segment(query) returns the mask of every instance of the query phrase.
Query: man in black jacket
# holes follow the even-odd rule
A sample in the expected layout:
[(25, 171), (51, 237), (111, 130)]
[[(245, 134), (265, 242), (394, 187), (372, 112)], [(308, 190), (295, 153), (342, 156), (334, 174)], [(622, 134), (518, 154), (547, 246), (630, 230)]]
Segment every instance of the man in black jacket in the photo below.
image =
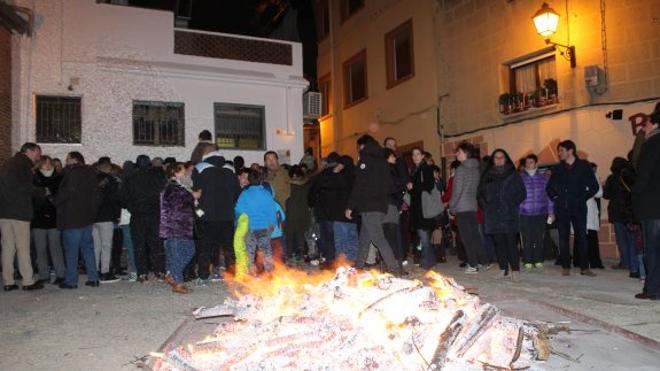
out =
[(43, 289), (43, 284), (34, 281), (33, 272), (30, 256), (30, 221), (33, 217), (33, 198), (45, 197), (46, 193), (45, 188), (38, 188), (33, 185), (33, 174), (32, 169), (34, 165), (41, 158), (41, 149), (36, 143), (25, 143), (17, 153), (11, 159), (7, 160), (0, 170), (0, 232), (2, 240), (2, 260), (4, 291), (19, 289), (14, 280), (14, 259), (17, 254), (19, 268), (22, 278), (23, 290)]
[(151, 161), (147, 155), (139, 155), (136, 161), (137, 171), (124, 181), (121, 191), (121, 205), (131, 213), (130, 227), (138, 276), (138, 281), (143, 282), (147, 279), (150, 262), (152, 271), (159, 277), (164, 276), (165, 271), (164, 250), (162, 242), (159, 237), (160, 209), (160, 193), (164, 187), (166, 180), (162, 172), (151, 168)]
[(192, 175), (194, 191), (201, 191), (201, 197), (199, 201), (199, 207), (201, 211), (199, 217), (199, 242), (197, 252), (199, 284), (203, 286), (207, 285), (210, 273), (209, 267), (213, 263), (215, 270), (212, 279), (216, 281), (220, 280), (220, 251), (223, 251), (225, 268), (230, 270), (235, 264), (235, 258), (233, 246), (233, 234), (234, 206), (240, 192), (240, 187), (237, 176), (229, 169), (224, 167), (225, 159), (217, 152), (213, 152), (206, 155), (201, 163), (196, 165)]
[(636, 217), (641, 221), (644, 237), (644, 255), (646, 266), (646, 278), (643, 292), (635, 296), (640, 299), (660, 300), (660, 160), (660, 111), (655, 111), (646, 123), (644, 129), (646, 136), (646, 140), (642, 146), (639, 161), (638, 175), (633, 188), (633, 206)]
[(360, 159), (356, 171), (355, 181), (345, 214), (346, 218), (352, 219), (354, 211), (360, 214), (362, 223), (359, 239), (359, 247), (357, 259), (355, 264), (358, 269), (364, 267), (371, 242), (378, 249), (386, 265), (389, 272), (397, 276), (402, 275), (402, 269), (395, 258), (392, 248), (385, 237), (383, 229), (383, 223), (387, 209), (389, 197), (393, 192), (394, 186), (388, 164), (383, 156), (382, 149), (372, 136), (364, 135), (358, 141)]
[(547, 194), (554, 203), (554, 208), (559, 232), (560, 244), (560, 260), (563, 266), (562, 275), (566, 276), (570, 275), (571, 260), (569, 242), (572, 225), (574, 232), (574, 242), (578, 256), (578, 264), (581, 270), (581, 275), (592, 277), (596, 275), (588, 269), (588, 257), (586, 240), (587, 236), (586, 224), (587, 220), (587, 200), (595, 195), (600, 188), (588, 162), (580, 159), (577, 156), (575, 143), (569, 140), (561, 142), (557, 148), (561, 162), (552, 169), (552, 174), (546, 187)]
[(66, 280), (58, 286), (64, 289), (73, 289), (78, 287), (78, 260), (81, 250), (87, 275), (87, 286), (95, 287), (99, 285), (92, 234), (93, 224), (96, 217), (98, 205), (98, 194), (96, 172), (92, 167), (85, 165), (84, 157), (78, 152), (70, 152), (66, 159), (66, 166), (63, 172), (63, 176), (57, 196), (53, 199), (53, 203), (57, 209), (57, 228), (61, 230), (66, 262)]

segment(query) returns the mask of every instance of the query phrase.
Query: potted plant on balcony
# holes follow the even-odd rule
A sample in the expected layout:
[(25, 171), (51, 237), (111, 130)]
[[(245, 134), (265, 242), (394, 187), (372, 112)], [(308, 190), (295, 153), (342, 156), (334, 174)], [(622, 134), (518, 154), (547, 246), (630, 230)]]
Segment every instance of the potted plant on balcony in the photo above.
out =
[(524, 97), (525, 96), (521, 93), (514, 93), (512, 94), (512, 98), (514, 109), (513, 107), (513, 112), (520, 112), (524, 110), (525, 110)]
[(500, 113), (505, 114), (510, 114), (512, 108), (511, 105), (511, 94), (508, 93), (504, 93), (499, 96), (499, 107)]
[(546, 105), (547, 103), (546, 89), (541, 87), (539, 87), (534, 93), (534, 103), (535, 107), (542, 107)]
[(525, 109), (533, 108), (534, 107), (535, 99), (534, 94), (533, 92), (529, 92), (525, 94)]
[(556, 103), (558, 102), (558, 91), (557, 82), (554, 78), (549, 78), (544, 81), (544, 86), (547, 90), (549, 104)]

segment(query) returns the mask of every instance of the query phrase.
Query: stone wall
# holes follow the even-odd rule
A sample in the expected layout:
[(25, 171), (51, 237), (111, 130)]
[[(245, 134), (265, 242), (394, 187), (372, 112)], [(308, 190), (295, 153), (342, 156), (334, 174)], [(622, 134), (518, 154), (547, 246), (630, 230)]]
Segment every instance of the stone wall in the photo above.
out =
[(0, 164), (11, 156), (11, 139), (12, 115), (11, 80), (11, 62), (12, 58), (11, 53), (11, 32), (0, 26)]

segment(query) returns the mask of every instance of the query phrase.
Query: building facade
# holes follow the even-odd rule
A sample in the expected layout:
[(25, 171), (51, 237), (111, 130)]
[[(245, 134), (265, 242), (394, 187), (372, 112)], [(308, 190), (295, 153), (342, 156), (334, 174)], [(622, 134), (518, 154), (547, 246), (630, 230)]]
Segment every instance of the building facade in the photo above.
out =
[(152, 156), (172, 156), (186, 161), (197, 142), (197, 134), (204, 129), (212, 132), (221, 151), (229, 158), (241, 154), (248, 162), (261, 162), (264, 150), (274, 150), (296, 162), (303, 155), (302, 140), (303, 128), (302, 95), (308, 84), (302, 76), (302, 46), (297, 43), (191, 30), (174, 26), (174, 14), (170, 12), (98, 3), (94, 0), (31, 1), (14, 1), (32, 13), (34, 21), (32, 36), (12, 35), (12, 146), (14, 150), (27, 140), (40, 143), (44, 153), (60, 157), (76, 149), (92, 160), (102, 156), (110, 156), (114, 162), (130, 160), (143, 153)]
[[(559, 16), (559, 25), (547, 44), (537, 32), (532, 19), (544, 2), (539, 0), (413, 0), (391, 1), (369, 0), (317, 0), (318, 35), (327, 35), (319, 41), (319, 90), (323, 93), (325, 79), (330, 81), (328, 114), (321, 120), (321, 140), (324, 153), (334, 150), (354, 152), (352, 141), (359, 133), (371, 132), (381, 139), (393, 135), (405, 149), (418, 144), (447, 163), (454, 159), (456, 144), (467, 140), (478, 146), (482, 156), (497, 148), (506, 149), (514, 160), (533, 152), (539, 154), (542, 163), (550, 164), (557, 161), (556, 146), (560, 140), (573, 139), (581, 156), (599, 165), (598, 175), (604, 182), (613, 158), (627, 155), (634, 141), (634, 126), (641, 123), (660, 100), (660, 2), (653, 0), (623, 1), (590, 0), (578, 1), (547, 1)], [(395, 46), (407, 46), (388, 36), (406, 22), (412, 23), (411, 43), (414, 56), (412, 73), (397, 84), (391, 84), (392, 59), (408, 61)], [(363, 50), (366, 55), (366, 96), (354, 104), (349, 104), (353, 76), (346, 70)], [(614, 238), (608, 224), (603, 222), (601, 241), (605, 255), (614, 255)], [(574, 47), (575, 67), (571, 66), (569, 46)], [(330, 19), (324, 22), (324, 9), (328, 9)], [(606, 202), (601, 217), (606, 218)]]

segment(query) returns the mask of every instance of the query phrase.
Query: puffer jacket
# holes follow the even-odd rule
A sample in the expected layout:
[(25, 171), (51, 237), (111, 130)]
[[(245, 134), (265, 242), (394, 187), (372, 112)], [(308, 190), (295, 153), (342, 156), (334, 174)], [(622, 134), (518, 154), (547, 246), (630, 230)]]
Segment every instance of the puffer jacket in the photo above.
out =
[(519, 211), (520, 205), (526, 197), (526, 190), (520, 175), (512, 164), (508, 164), (502, 167), (492, 167), (486, 171), (479, 187), (478, 196), (479, 203), (484, 211), (484, 225), (486, 233), (491, 234), (511, 234), (519, 232)]
[(177, 182), (172, 180), (168, 182), (160, 195), (160, 216), (159, 237), (166, 239), (193, 239), (194, 200), (193, 195)]
[(479, 186), (480, 178), (480, 162), (476, 159), (470, 158), (466, 160), (456, 169), (453, 182), (451, 199), (449, 200), (450, 209), (454, 214), (464, 212), (476, 212), (478, 207), (477, 202), (477, 190)]
[(554, 205), (547, 195), (546, 190), (547, 178), (537, 170), (532, 177), (527, 171), (523, 170), (521, 173), (521, 177), (525, 187), (526, 193), (526, 197), (520, 206), (520, 214), (526, 216), (533, 216), (553, 214), (554, 212)]

